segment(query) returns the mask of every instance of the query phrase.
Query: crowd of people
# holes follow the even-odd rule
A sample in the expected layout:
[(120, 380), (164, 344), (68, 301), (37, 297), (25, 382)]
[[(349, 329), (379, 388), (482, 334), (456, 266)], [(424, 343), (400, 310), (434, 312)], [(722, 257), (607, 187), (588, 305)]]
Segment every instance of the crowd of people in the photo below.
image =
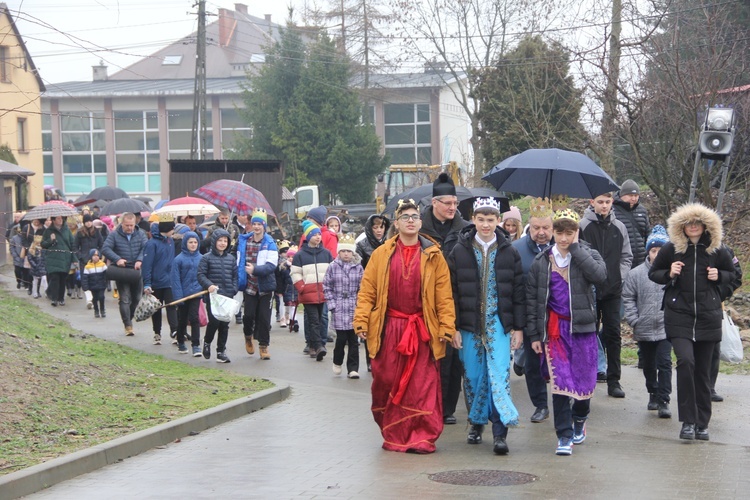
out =
[[(548, 392), (551, 396), (557, 455), (569, 455), (586, 440), (586, 424), (597, 382), (606, 383), (608, 397), (625, 398), (621, 380), (621, 319), (632, 326), (651, 410), (660, 418), (671, 418), (672, 352), (676, 357), (677, 405), (681, 440), (708, 440), (712, 403), (723, 400), (715, 391), (722, 326), (722, 304), (741, 284), (741, 268), (731, 249), (724, 244), (721, 218), (700, 203), (678, 207), (664, 226), (651, 227), (646, 210), (639, 203), (640, 189), (632, 179), (623, 183), (620, 192), (597, 195), (580, 215), (564, 196), (532, 200), (526, 222), (517, 206), (503, 212), (494, 198), (476, 198), (470, 220), (461, 218), (454, 183), (444, 173), (434, 182), (431, 204), (422, 210), (414, 200), (400, 199), (392, 220), (378, 213), (367, 218), (362, 235), (342, 233), (342, 222), (321, 205), (308, 212), (299, 244), (275, 240), (268, 232), (268, 216), (262, 208), (233, 218), (223, 209), (213, 224), (200, 228), (194, 216), (176, 220), (166, 213), (149, 223), (135, 214), (123, 213), (115, 225), (86, 211), (81, 218), (16, 221), (10, 241), (18, 286), (37, 299), (45, 292), (54, 307), (65, 306), (67, 299), (85, 297), (96, 318), (105, 317), (105, 292), (113, 281), (125, 335), (134, 336), (133, 314), (144, 293), (164, 302), (168, 332), (179, 352), (209, 359), (216, 336), (216, 361), (227, 363), (228, 318), (212, 311), (211, 293), (231, 299), (241, 293), (242, 310), (234, 320), (242, 324), (246, 354), (270, 361), (273, 308), (280, 326), (294, 328), (297, 305), (303, 309), (305, 355), (322, 362), (335, 329), (332, 372), (359, 380), (361, 342), (368, 372), (372, 373), (372, 414), (383, 435), (384, 449), (412, 453), (432, 453), (445, 425), (457, 424), (455, 412), (462, 392), (468, 415), (467, 444), (481, 444), (486, 424), (491, 423), (493, 453), (509, 454), (508, 435), (520, 418), (510, 390), (510, 373), (523, 376), (534, 410), (529, 421), (539, 424), (550, 417)], [(161, 309), (151, 316), (154, 344), (162, 343), (163, 319)]]

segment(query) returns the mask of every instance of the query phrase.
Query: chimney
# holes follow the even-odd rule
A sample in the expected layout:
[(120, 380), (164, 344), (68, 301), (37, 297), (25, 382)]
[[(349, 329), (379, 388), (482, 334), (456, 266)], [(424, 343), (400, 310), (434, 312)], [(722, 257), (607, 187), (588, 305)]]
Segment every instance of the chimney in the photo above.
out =
[(266, 22), (271, 23), (271, 19), (272, 15), (270, 14), (265, 14), (264, 17), (266, 21)]
[(219, 8), (218, 22), (219, 26), (219, 43), (221, 47), (225, 47), (229, 45), (231, 36), (235, 22), (232, 11), (223, 8)]
[(107, 81), (108, 77), (107, 70), (108, 68), (101, 59), (98, 66), (92, 66), (93, 74), (93, 81)]
[(246, 4), (239, 3), (235, 3), (235, 11), (236, 11), (242, 14), (247, 15), (248, 13)]

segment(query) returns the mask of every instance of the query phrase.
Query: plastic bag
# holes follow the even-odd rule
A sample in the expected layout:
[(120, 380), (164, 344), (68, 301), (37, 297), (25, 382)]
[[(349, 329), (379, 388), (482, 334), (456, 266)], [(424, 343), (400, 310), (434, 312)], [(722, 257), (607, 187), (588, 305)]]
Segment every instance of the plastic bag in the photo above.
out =
[(209, 294), (210, 298), (211, 312), (216, 319), (223, 322), (231, 322), (239, 311), (241, 304), (237, 301), (231, 298), (223, 296), (216, 292)]
[(134, 319), (137, 321), (143, 321), (149, 318), (162, 307), (161, 302), (154, 295), (144, 293), (141, 298), (134, 312)]
[(207, 314), (205, 302), (202, 300), (200, 300), (199, 307), (198, 315), (199, 323), (200, 326), (203, 327), (207, 326), (208, 322), (208, 316)]
[(722, 324), (722, 340), (720, 346), (720, 359), (727, 362), (734, 363), (738, 363), (742, 361), (744, 356), (742, 342), (738, 327), (732, 321), (731, 316), (724, 310)]

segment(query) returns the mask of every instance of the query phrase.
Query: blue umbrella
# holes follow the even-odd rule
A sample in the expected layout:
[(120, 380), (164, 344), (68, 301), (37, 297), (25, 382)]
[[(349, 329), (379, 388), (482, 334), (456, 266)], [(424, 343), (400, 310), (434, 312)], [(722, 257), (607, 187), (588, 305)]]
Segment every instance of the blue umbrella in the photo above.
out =
[(616, 191), (620, 188), (609, 175), (605, 172), (592, 160), (585, 155), (580, 153), (553, 148), (551, 149), (531, 149), (502, 161), (481, 178), (499, 190), (540, 197), (549, 197), (556, 194), (566, 195), (572, 198), (593, 198), (606, 192)]

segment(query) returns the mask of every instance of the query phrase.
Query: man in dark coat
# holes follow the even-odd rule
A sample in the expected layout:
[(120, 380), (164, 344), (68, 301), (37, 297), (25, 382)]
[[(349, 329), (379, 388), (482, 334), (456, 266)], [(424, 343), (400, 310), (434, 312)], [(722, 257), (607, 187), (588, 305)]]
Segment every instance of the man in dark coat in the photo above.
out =
[(629, 179), (624, 181), (619, 192), (614, 197), (613, 206), (613, 210), (617, 219), (624, 224), (627, 230), (633, 257), (631, 268), (634, 268), (644, 262), (646, 255), (645, 245), (648, 236), (651, 230), (650, 223), (647, 211), (639, 202), (640, 194), (640, 189), (638, 185), (634, 180)]
[[(458, 240), (458, 233), (469, 224), (462, 219), (458, 210), (458, 200), (454, 183), (446, 173), (441, 173), (433, 185), (433, 194), (431, 205), (422, 212), (422, 227), (419, 233), (436, 241), (440, 245), (443, 256), (448, 256)], [(441, 362), (441, 376), (443, 399), (443, 415), (445, 424), (455, 424), (456, 420), (454, 416), (461, 389), (461, 379), (463, 370), (458, 353), (451, 345), (447, 345), (446, 355)]]

